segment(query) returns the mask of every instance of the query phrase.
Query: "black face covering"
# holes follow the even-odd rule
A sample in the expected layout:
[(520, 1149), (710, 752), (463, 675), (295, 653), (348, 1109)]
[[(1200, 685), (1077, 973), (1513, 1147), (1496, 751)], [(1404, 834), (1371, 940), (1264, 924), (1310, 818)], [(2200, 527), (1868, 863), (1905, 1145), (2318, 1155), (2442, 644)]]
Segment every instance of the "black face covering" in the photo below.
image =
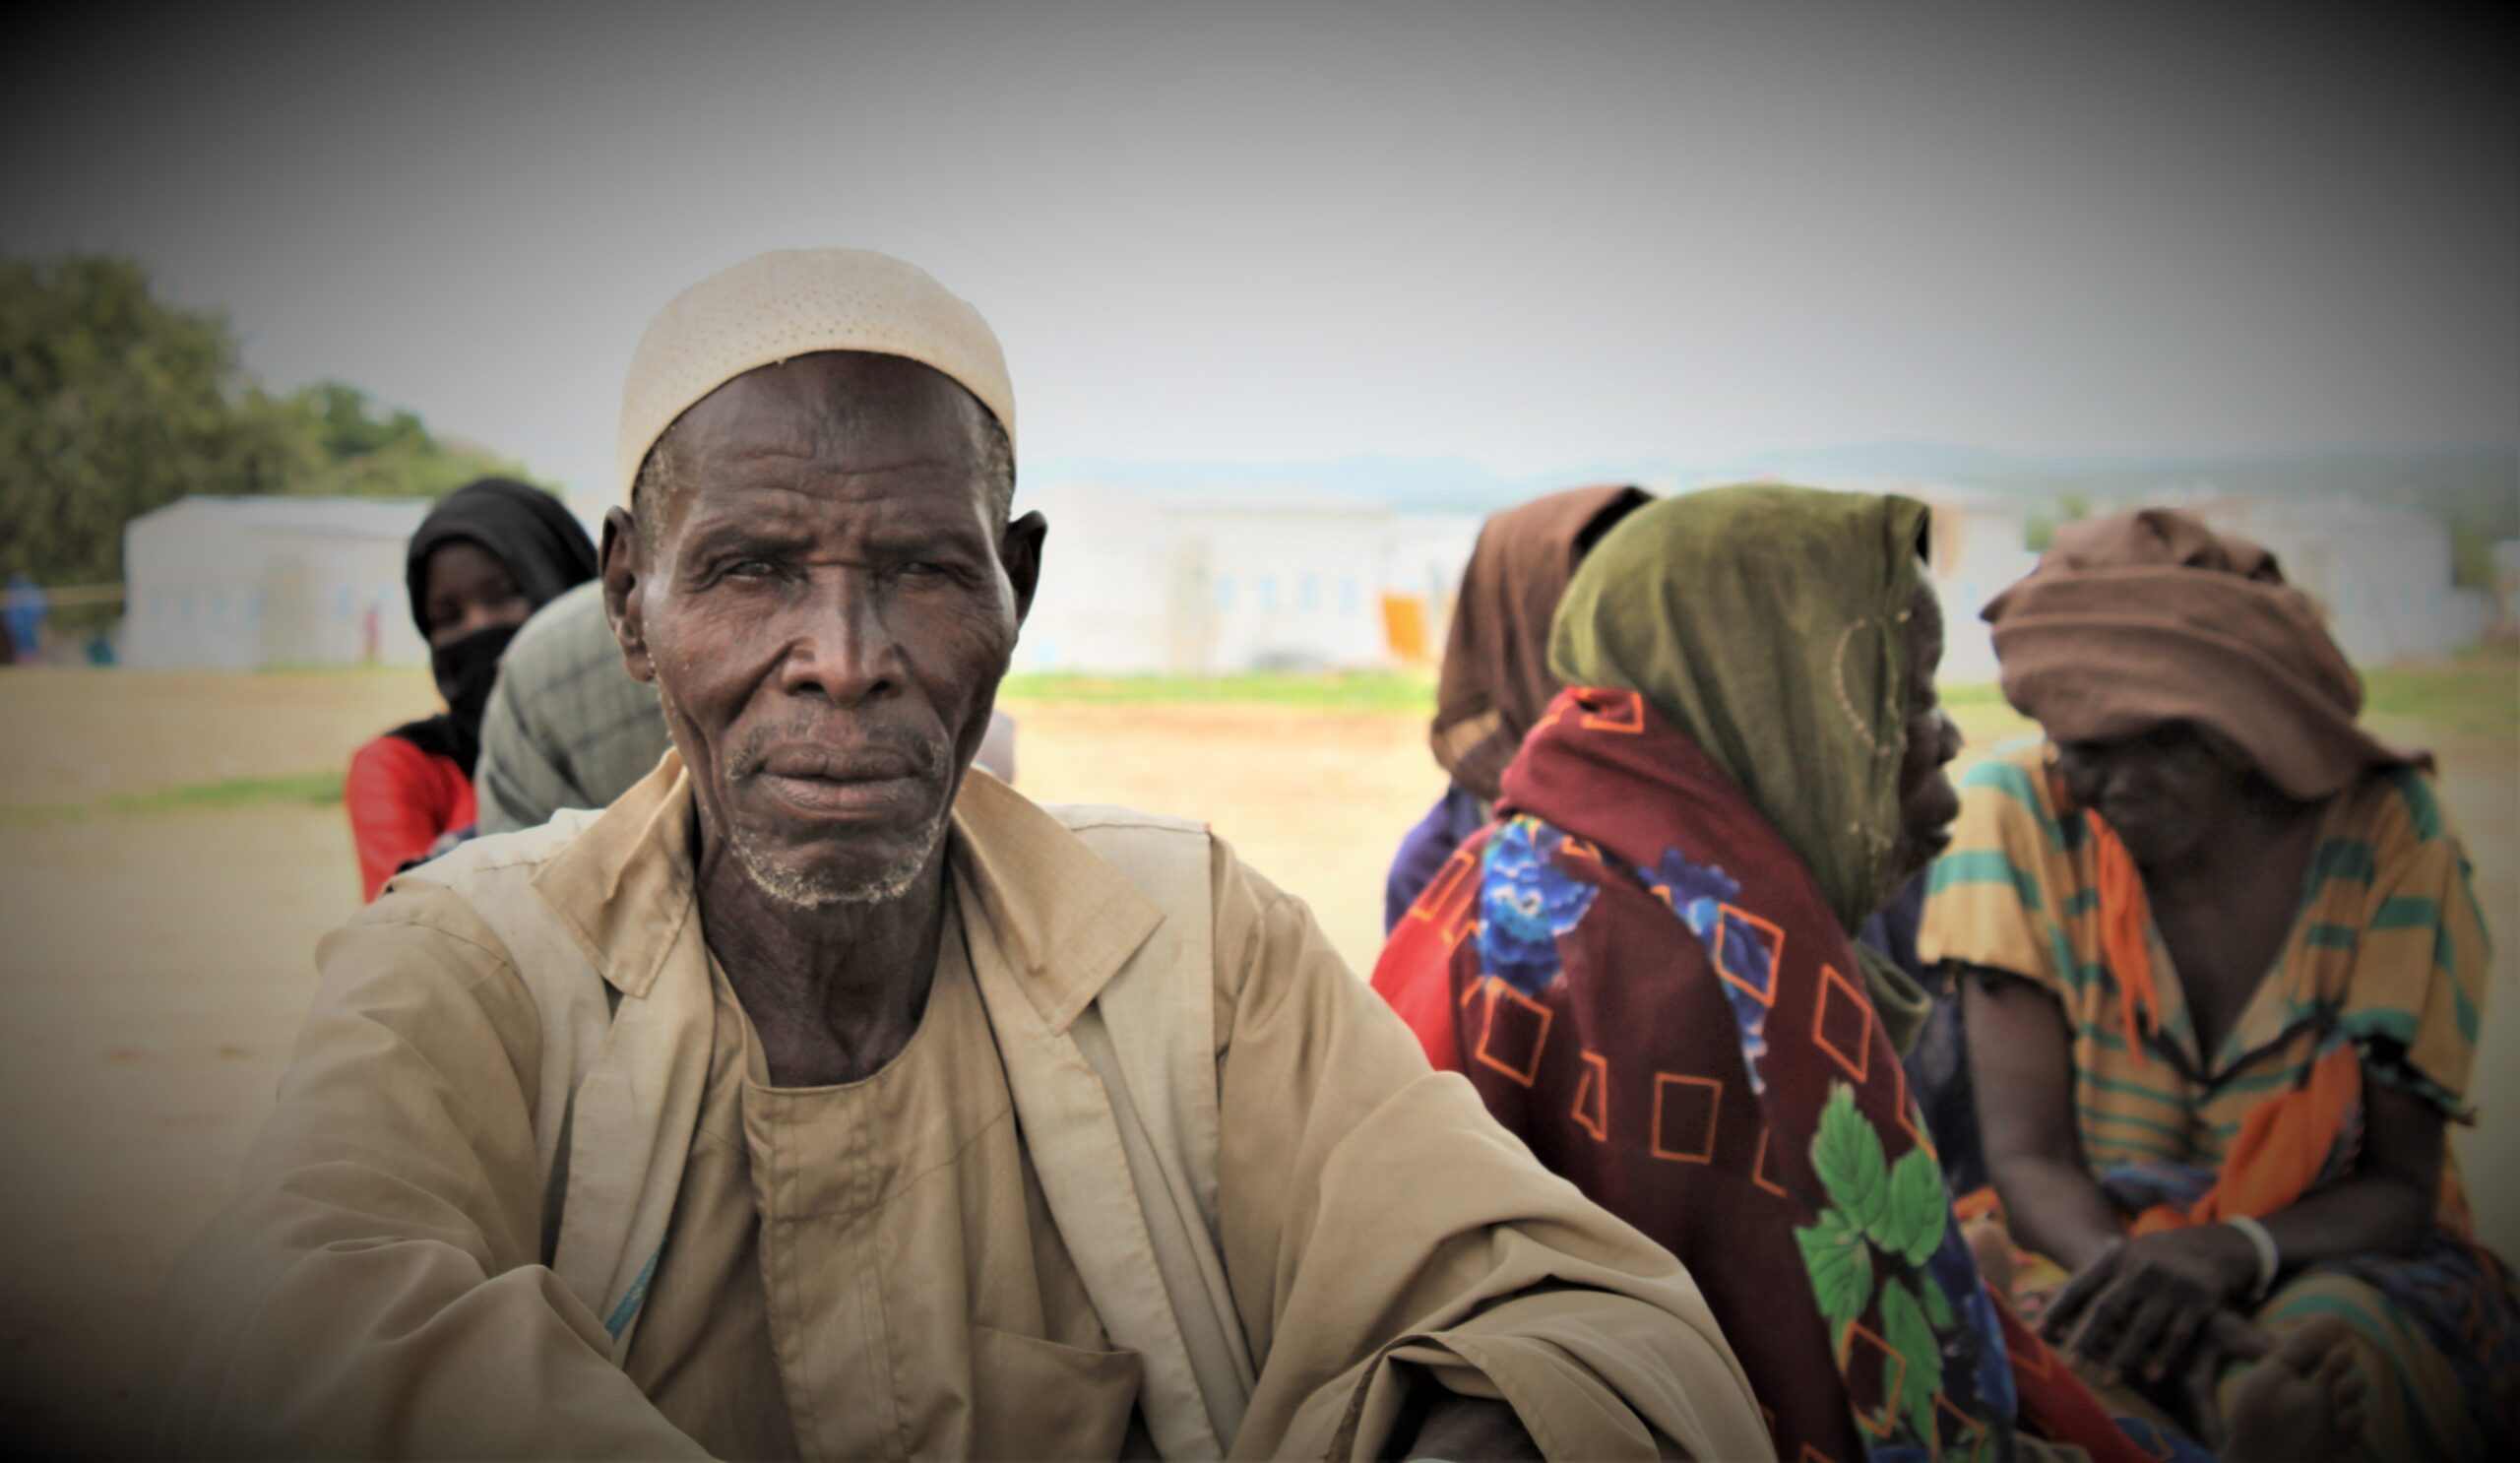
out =
[[(431, 660), (436, 686), (447, 703), (458, 740), (477, 747), (479, 731), (501, 657), (519, 630), (519, 625), (494, 625), (441, 646), (432, 647)], [(470, 771), (472, 756), (458, 756)]]
[(454, 760), (470, 778), (478, 759), (480, 728), (501, 658), (521, 626), (501, 625), (480, 630), (446, 645), (431, 647), (431, 661), (436, 686), (448, 705), (448, 712), (394, 729), (389, 734), (410, 741), (424, 751)]

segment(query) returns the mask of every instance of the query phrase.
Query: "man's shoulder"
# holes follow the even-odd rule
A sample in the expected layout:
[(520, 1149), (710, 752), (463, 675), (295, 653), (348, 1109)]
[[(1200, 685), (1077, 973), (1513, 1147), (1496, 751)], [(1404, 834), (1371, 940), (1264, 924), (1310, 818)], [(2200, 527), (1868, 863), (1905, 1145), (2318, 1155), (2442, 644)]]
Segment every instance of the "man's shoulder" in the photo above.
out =
[(470, 839), (445, 854), (397, 875), (387, 889), (404, 880), (415, 880), (443, 886), (464, 896), (489, 880), (509, 878), (531, 879), (541, 866), (559, 854), (603, 813), (598, 809), (562, 809), (542, 824), (513, 832), (485, 835)]
[(1125, 837), (1141, 833), (1156, 836), (1175, 836), (1205, 841), (1211, 828), (1205, 821), (1143, 810), (1123, 805), (1097, 803), (1039, 803), (1041, 808), (1070, 832), (1092, 841), (1097, 836)]

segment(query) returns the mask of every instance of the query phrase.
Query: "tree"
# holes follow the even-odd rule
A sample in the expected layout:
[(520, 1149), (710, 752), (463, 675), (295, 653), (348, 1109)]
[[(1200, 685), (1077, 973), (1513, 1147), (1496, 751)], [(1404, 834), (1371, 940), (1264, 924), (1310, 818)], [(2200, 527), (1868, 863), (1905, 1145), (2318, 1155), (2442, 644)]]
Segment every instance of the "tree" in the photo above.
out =
[(283, 398), (268, 393), (244, 375), (228, 321), (219, 312), (183, 310), (158, 299), (140, 264), (113, 257), (74, 256), (42, 262), (0, 261), (0, 575), (22, 568), (47, 584), (119, 580), (124, 524), (188, 494), (310, 493), (436, 496), (486, 473), (521, 476), (512, 463), (433, 438), (415, 414), (380, 407), (355, 388), (331, 381)]
[(25, 569), (46, 580), (109, 580), (119, 576), (121, 526), (131, 518), (190, 492), (274, 492), (316, 466), (315, 445), (299, 411), (243, 382), (226, 321), (218, 314), (177, 310), (155, 298), (144, 270), (126, 259), (75, 257), (52, 262), (0, 264), (0, 570)]

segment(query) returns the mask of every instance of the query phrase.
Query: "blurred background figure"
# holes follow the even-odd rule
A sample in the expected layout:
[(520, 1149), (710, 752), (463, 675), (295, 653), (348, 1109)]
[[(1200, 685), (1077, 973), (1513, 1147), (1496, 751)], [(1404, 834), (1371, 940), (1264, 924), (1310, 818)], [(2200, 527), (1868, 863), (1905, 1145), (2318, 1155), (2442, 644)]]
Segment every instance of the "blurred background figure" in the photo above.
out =
[[(507, 649), (480, 723), (479, 757), (473, 780), (479, 833), (503, 833), (538, 825), (562, 808), (603, 808), (653, 769), (671, 744), (656, 690), (631, 676), (608, 622), (599, 581), (590, 581), (560, 596), (533, 616)], [(1010, 785), (1014, 778), (1014, 723), (1003, 711), (997, 711), (975, 761)]]
[(1490, 820), (1500, 778), (1540, 715), (1560, 688), (1547, 666), (1549, 627), (1567, 584), (1586, 552), (1628, 514), (1652, 498), (1637, 486), (1600, 485), (1558, 491), (1493, 515), (1482, 527), (1461, 578), (1440, 671), (1430, 740), (1435, 759), (1452, 779), (1441, 797), (1401, 842), (1386, 882), (1384, 930), (1393, 928), (1455, 850)]
[(474, 774), (483, 716), (504, 651), (534, 612), (597, 572), (595, 548), (584, 529), (555, 496), (512, 479), (482, 478), (450, 494), (428, 513), (408, 545), (406, 576), (413, 621), (429, 645), (433, 677), (447, 710), (394, 729), (360, 748), (352, 759), (344, 794), (355, 843), (364, 898), (372, 899), (397, 868), (432, 853), (451, 835), (469, 834), (475, 822)]
[(9, 659), (22, 664), (39, 664), (42, 656), (44, 626), (50, 612), (49, 598), (28, 574), (20, 571), (11, 573), (4, 604), (0, 604), (0, 621), (4, 621)]
[(2181, 510), (2144, 509), (2063, 527), (2040, 567), (1989, 604), (2005, 696), (2047, 735), (1969, 771), (1955, 846), (1934, 866), (1922, 942), (1925, 958), (1965, 972), (1968, 1041), (2001, 1222), (2026, 1255), (2014, 1295), (2079, 1356), (2181, 1410), (2209, 1444), (2214, 1391), (2234, 1354), (2331, 1315), (2349, 1320), (2375, 1457), (2505, 1457), (2520, 1431), (2520, 1317), (2507, 1269), (2475, 1236), (2444, 1127), (2473, 1119), (2471, 1078), (2489, 986), (2489, 946), (2465, 849), (2436, 787), (2429, 756), (2384, 744), (2359, 725), (2363, 689), (2317, 610), (2264, 548)]

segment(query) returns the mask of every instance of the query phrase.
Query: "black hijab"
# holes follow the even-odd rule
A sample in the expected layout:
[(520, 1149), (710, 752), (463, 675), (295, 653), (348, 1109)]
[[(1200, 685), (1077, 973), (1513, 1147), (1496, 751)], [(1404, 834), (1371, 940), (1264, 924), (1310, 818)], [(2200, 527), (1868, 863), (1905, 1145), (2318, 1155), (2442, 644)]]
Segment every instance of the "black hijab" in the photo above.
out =
[[(472, 542), (499, 560), (535, 610), (597, 574), (596, 548), (581, 525), (556, 496), (515, 480), (491, 477), (476, 480), (438, 501), (412, 536), (407, 551), (406, 580), (414, 624), (426, 638), (430, 628), (425, 617), (428, 558), (436, 549), (458, 540)], [(452, 758), (470, 777), (477, 759), (480, 722), (500, 658), (518, 627), (500, 625), (431, 649), (432, 671), (449, 711), (394, 729), (390, 733), (431, 753)]]

